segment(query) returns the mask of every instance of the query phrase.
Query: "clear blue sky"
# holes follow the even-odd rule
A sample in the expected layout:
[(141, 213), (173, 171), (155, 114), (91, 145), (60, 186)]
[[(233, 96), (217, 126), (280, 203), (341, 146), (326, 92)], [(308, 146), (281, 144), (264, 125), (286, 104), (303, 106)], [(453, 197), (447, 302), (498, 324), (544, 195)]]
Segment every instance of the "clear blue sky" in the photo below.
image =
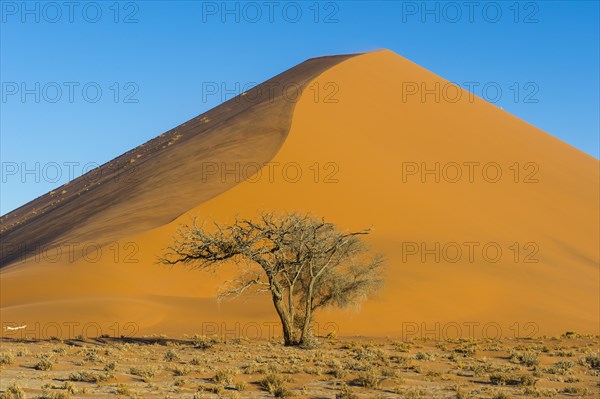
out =
[[(2, 85), (0, 125), (1, 133), (2, 188), (0, 210), (3, 214), (81, 174), (84, 169), (102, 163), (221, 103), (223, 92), (203, 99), (206, 82), (225, 83), (229, 89), (263, 81), (313, 56), (359, 52), (389, 48), (445, 78), (458, 83), (475, 82), (492, 87), (486, 96), (500, 107), (597, 158), (599, 154), (599, 10), (598, 1), (541, 1), (507, 2), (479, 1), (471, 8), (469, 1), (441, 2), (388, 1), (289, 2), (277, 1), (237, 2), (204, 2), (199, 1), (73, 2), (1, 1), (0, 78)], [(496, 87), (503, 91), (496, 101)]]

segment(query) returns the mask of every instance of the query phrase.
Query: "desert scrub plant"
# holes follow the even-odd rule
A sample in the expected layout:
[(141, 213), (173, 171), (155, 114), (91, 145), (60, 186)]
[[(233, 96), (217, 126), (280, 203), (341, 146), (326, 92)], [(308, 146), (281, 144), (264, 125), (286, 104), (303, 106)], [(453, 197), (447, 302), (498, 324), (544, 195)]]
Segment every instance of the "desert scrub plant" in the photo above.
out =
[(37, 370), (44, 371), (52, 370), (53, 364), (51, 357), (52, 356), (45, 354), (38, 356), (39, 360), (33, 367)]
[(456, 385), (450, 388), (455, 391), (455, 399), (470, 399), (472, 396), (470, 391), (466, 390), (461, 386), (460, 385)]
[(144, 365), (146, 366), (130, 367), (129, 374), (141, 377), (144, 382), (148, 382), (152, 378), (156, 376), (161, 370), (159, 366), (155, 365)]
[(502, 391), (497, 391), (492, 394), (492, 399), (510, 399), (510, 396), (506, 393)]
[(199, 366), (203, 364), (204, 363), (200, 357), (195, 356), (190, 360), (190, 364), (194, 366)]
[(213, 393), (221, 397), (224, 391), (225, 391), (225, 387), (223, 385), (219, 384), (218, 384), (211, 387), (208, 387), (208, 391)]
[(174, 376), (184, 376), (188, 374), (192, 371), (192, 368), (190, 366), (186, 365), (181, 365), (183, 366), (175, 366), (172, 370)]
[(427, 352), (417, 352), (415, 355), (415, 359), (418, 360), (425, 361), (429, 361), (435, 358), (434, 357), (432, 354), (431, 354)]
[(83, 358), (84, 363), (85, 362), (94, 363), (100, 363), (105, 361), (105, 360), (100, 354), (98, 349), (96, 348), (89, 348), (85, 349), (80, 352)]
[(495, 385), (509, 385), (530, 386), (534, 386), (537, 381), (534, 377), (528, 374), (519, 374), (503, 373), (497, 372), (499, 373), (494, 373), (489, 376), (490, 382)]
[(25, 399), (25, 393), (24, 391), (19, 384), (15, 382), (7, 387), (6, 391), (0, 395), (0, 399)]
[(522, 394), (526, 397), (553, 397), (557, 395), (557, 390), (553, 389), (537, 389), (533, 387), (524, 387), (522, 391)]
[(236, 382), (234, 386), (234, 389), (241, 392), (246, 390), (247, 386), (246, 382), (240, 381), (238, 382)]
[(65, 390), (71, 394), (76, 394), (79, 392), (78, 391), (73, 383), (69, 381), (65, 381), (62, 385), (56, 385), (51, 383), (47, 383), (42, 386), (42, 389), (60, 389)]
[(358, 399), (357, 395), (351, 391), (350, 387), (346, 384), (342, 384), (340, 388), (336, 393), (335, 399)]
[(365, 345), (353, 350), (355, 359), (360, 361), (362, 360), (367, 361), (371, 361), (379, 359), (384, 356), (381, 350), (373, 349), (366, 345)]
[(22, 357), (26, 356), (30, 354), (30, 352), (27, 348), (23, 347), (17, 350), (16, 355), (18, 357)]
[(46, 389), (44, 389), (38, 399), (71, 399), (72, 397), (70, 392), (66, 391), (53, 391)]
[(560, 392), (565, 394), (576, 395), (582, 395), (580, 396), (586, 395), (589, 393), (587, 388), (583, 387), (564, 387)]
[(165, 354), (164, 356), (164, 360), (168, 362), (171, 362), (176, 361), (180, 359), (179, 355), (172, 349), (168, 349)]
[(577, 332), (571, 331), (567, 331), (560, 336), (567, 339), (574, 339), (579, 337), (579, 335)]
[(133, 394), (132, 393), (131, 389), (124, 384), (118, 384), (118, 385), (115, 389), (114, 393), (117, 395), (127, 396), (131, 396)]
[(516, 351), (511, 353), (510, 362), (520, 364), (530, 367), (540, 364), (539, 356), (538, 352), (530, 351), (520, 352)]
[(345, 363), (345, 367), (350, 370), (357, 371), (368, 371), (372, 369), (373, 369), (373, 365), (371, 363), (364, 361), (347, 360)]
[(104, 366), (103, 370), (107, 372), (110, 372), (116, 370), (117, 364), (115, 361), (110, 361)]
[(343, 379), (348, 373), (348, 371), (342, 367), (340, 366), (336, 366), (334, 367), (328, 371), (328, 374), (332, 375), (335, 378), (339, 379)]
[(109, 379), (113, 378), (113, 375), (106, 373), (97, 373), (86, 371), (82, 371), (80, 372), (75, 372), (70, 374), (68, 378), (70, 382), (71, 381), (78, 382), (95, 383), (108, 381)]
[(558, 349), (557, 349), (550, 355), (557, 357), (570, 357), (574, 356), (574, 352), (572, 350)]
[(463, 389), (463, 388), (459, 386), (455, 391), (455, 395), (454, 398), (457, 399), (468, 399), (472, 398), (471, 392), (464, 390)]
[(14, 357), (9, 353), (4, 353), (0, 354), (0, 366), (3, 365), (9, 365), (14, 363)]
[(287, 396), (277, 396), (277, 394), (282, 395), (286, 393), (285, 383), (292, 380), (288, 377), (284, 377), (278, 374), (271, 373), (259, 380), (259, 385), (265, 390), (277, 397), (285, 397), (290, 396), (289, 390), (287, 393)]
[(428, 370), (425, 374), (425, 380), (428, 381), (434, 381), (438, 379), (442, 376), (442, 373), (440, 371), (432, 370)]
[(461, 365), (461, 369), (464, 370), (472, 372), (474, 376), (480, 377), (487, 373), (489, 373), (493, 371), (493, 367), (491, 364), (487, 363), (473, 363), (471, 364)]
[(202, 335), (197, 335), (197, 334), (192, 337), (192, 344), (195, 348), (202, 349), (207, 349), (212, 347), (218, 343), (219, 343), (219, 339), (216, 337), (209, 337)]
[(220, 369), (216, 371), (215, 375), (212, 380), (217, 384), (221, 384), (227, 386), (232, 384), (235, 376), (237, 374), (235, 370), (231, 369)]
[(376, 376), (375, 372), (370, 371), (368, 372), (364, 372), (359, 374), (354, 382), (358, 385), (367, 388), (375, 389), (379, 387), (382, 379), (377, 375)]
[(590, 352), (579, 358), (578, 363), (583, 366), (593, 369), (599, 370), (600, 368), (600, 352)]
[(63, 389), (74, 395), (78, 393), (78, 391), (76, 387), (73, 383), (69, 381), (65, 381), (61, 387), (59, 388), (62, 389)]
[(67, 351), (65, 346), (59, 346), (52, 349), (53, 352), (59, 355), (64, 355), (68, 352)]
[(574, 367), (575, 363), (571, 361), (559, 361), (554, 364), (552, 368), (543, 370), (550, 374), (567, 375), (572, 373), (572, 368)]
[(473, 343), (466, 343), (464, 344), (459, 346), (454, 349), (454, 353), (455, 353), (462, 356), (463, 357), (471, 357), (475, 355), (477, 348), (477, 344)]
[(303, 371), (307, 374), (319, 376), (319, 375), (323, 374), (323, 370), (321, 367), (317, 366), (306, 366)]
[(395, 350), (401, 352), (405, 352), (403, 353), (409, 352), (412, 345), (411, 343), (401, 341), (397, 341), (392, 344), (392, 345)]

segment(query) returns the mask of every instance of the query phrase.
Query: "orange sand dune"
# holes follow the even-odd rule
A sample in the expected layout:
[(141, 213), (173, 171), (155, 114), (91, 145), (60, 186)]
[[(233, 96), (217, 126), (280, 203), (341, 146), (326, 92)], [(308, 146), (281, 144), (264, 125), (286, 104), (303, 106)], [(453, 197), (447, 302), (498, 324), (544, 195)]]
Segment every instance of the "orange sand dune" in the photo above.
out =
[[(252, 298), (218, 305), (212, 298), (221, 282), (239, 266), (229, 264), (220, 272), (199, 272), (157, 265), (156, 259), (181, 223), (188, 222), (195, 215), (210, 221), (230, 222), (235, 215), (252, 216), (258, 209), (307, 212), (324, 217), (346, 230), (374, 226), (369, 242), (374, 251), (382, 252), (388, 259), (387, 283), (381, 293), (356, 309), (328, 311), (319, 316), (320, 328), (336, 328), (340, 334), (448, 337), (461, 335), (500, 336), (555, 334), (570, 330), (599, 333), (599, 161), (492, 105), (457, 88), (449, 86), (447, 81), (388, 50), (348, 58), (315, 76), (294, 108), (290, 130), (281, 148), (260, 173), (237, 185), (230, 184), (237, 172), (216, 175), (231, 188), (200, 204), (167, 224), (119, 239), (94, 262), (81, 257), (71, 262), (63, 257), (55, 263), (31, 258), (1, 270), (2, 323), (12, 325), (70, 321), (82, 323), (96, 322), (102, 325), (134, 323), (137, 334), (166, 333), (175, 335), (209, 332), (217, 325), (223, 330), (247, 333), (243, 327), (274, 321), (269, 298)], [(93, 231), (97, 222), (105, 229), (111, 226), (99, 214), (85, 225), (85, 232)], [(173, 202), (182, 188), (175, 180), (166, 184)], [(146, 195), (152, 195), (153, 187), (146, 187)]]

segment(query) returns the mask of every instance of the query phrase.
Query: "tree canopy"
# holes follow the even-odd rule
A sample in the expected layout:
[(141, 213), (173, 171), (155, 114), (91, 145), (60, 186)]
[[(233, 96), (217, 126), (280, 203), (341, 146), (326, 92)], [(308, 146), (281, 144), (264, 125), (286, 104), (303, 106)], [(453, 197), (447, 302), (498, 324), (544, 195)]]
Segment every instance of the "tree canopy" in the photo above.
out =
[(246, 267), (235, 279), (226, 282), (218, 298), (233, 297), (244, 294), (265, 292), (270, 294), (276, 311), (282, 324), (285, 345), (306, 345), (312, 338), (313, 315), (317, 310), (328, 306), (343, 307), (360, 302), (382, 285), (384, 258), (379, 254), (371, 255), (361, 237), (370, 233), (371, 229), (349, 232), (339, 231), (333, 224), (306, 214), (298, 213), (276, 214), (272, 212), (260, 212), (255, 219), (236, 219), (234, 223), (224, 226), (215, 223), (210, 230), (195, 219), (192, 225), (185, 225), (180, 228), (174, 241), (166, 250), (160, 262), (171, 265), (183, 264), (202, 269), (213, 267), (227, 261), (243, 262)]

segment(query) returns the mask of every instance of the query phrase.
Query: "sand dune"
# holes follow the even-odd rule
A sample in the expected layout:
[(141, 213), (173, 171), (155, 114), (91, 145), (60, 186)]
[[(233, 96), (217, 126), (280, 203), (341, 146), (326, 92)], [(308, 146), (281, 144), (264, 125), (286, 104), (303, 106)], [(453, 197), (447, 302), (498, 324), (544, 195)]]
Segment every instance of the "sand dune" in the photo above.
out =
[[(266, 102), (236, 112), (232, 118), (218, 107), (206, 114), (213, 125), (205, 132), (200, 126), (203, 115), (120, 158), (150, 159), (138, 182), (115, 189), (112, 182), (99, 182), (92, 196), (67, 199), (41, 217), (31, 217), (32, 207), (46, 207), (56, 197), (48, 195), (2, 218), (3, 242), (38, 241), (45, 243), (72, 241), (105, 244), (96, 262), (76, 251), (75, 260), (21, 259), (10, 251), (3, 254), (1, 302), (3, 323), (67, 322), (136, 323), (138, 333), (194, 334), (208, 325), (274, 321), (269, 298), (253, 298), (219, 305), (212, 299), (220, 283), (239, 266), (228, 265), (218, 273), (198, 272), (156, 265), (156, 259), (180, 225), (195, 216), (211, 221), (230, 222), (235, 215), (252, 216), (257, 209), (306, 211), (327, 218), (345, 230), (374, 226), (369, 244), (388, 258), (387, 286), (359, 309), (329, 311), (319, 316), (320, 324), (334, 323), (340, 334), (414, 336), (467, 334), (494, 336), (555, 334), (570, 330), (598, 333), (599, 322), (599, 162), (590, 156), (490, 104), (459, 89), (447, 85), (447, 81), (388, 50), (351, 57), (323, 58), (304, 63), (273, 79), (302, 82), (304, 90), (299, 101)], [(248, 181), (237, 182), (241, 170), (254, 161), (266, 165)], [(208, 162), (220, 164), (210, 175), (210, 183), (194, 184), (203, 177), (198, 170)], [(181, 143), (166, 145), (181, 131)]]

